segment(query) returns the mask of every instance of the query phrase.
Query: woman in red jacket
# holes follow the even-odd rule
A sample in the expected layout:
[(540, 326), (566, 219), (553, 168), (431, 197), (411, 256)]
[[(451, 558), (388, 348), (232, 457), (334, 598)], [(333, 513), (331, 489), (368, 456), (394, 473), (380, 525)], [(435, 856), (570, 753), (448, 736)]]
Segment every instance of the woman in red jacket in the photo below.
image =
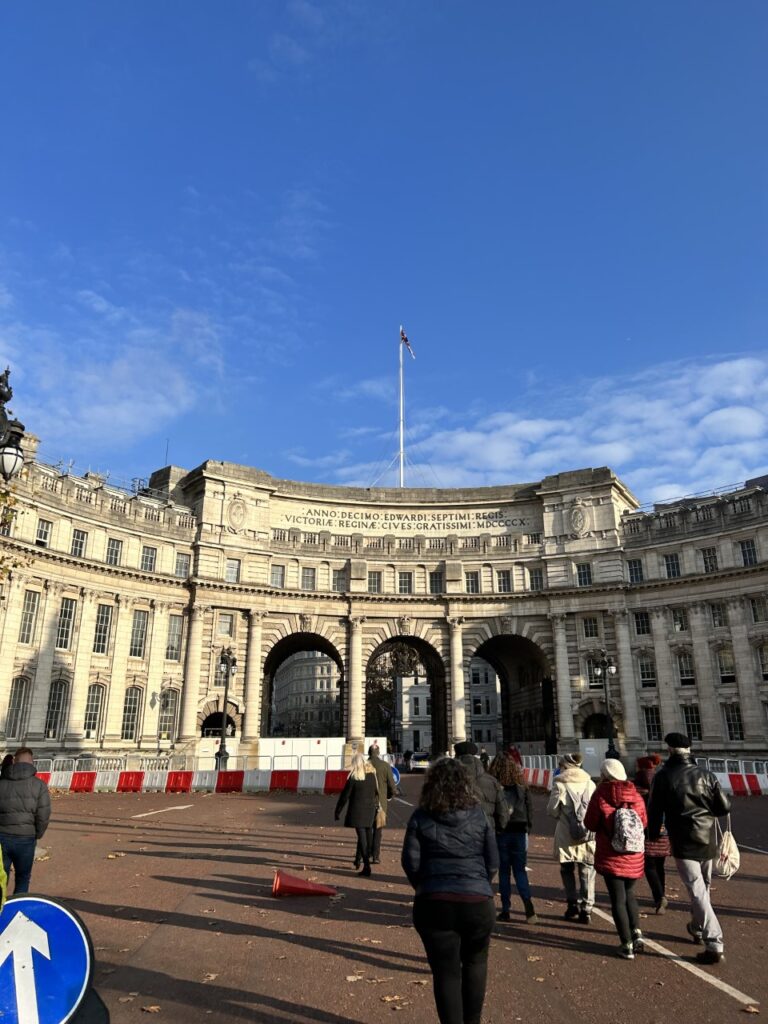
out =
[[(595, 870), (604, 877), (610, 898), (613, 918), (621, 943), (618, 955), (625, 959), (633, 959), (636, 952), (641, 952), (643, 948), (642, 932), (639, 926), (639, 911), (634, 892), (636, 881), (644, 875), (643, 831), (648, 824), (645, 803), (633, 784), (627, 780), (626, 772), (621, 762), (615, 759), (606, 759), (601, 766), (601, 781), (591, 798), (584, 820), (586, 827), (596, 833)], [(621, 815), (623, 829), (616, 829), (616, 813), (619, 808), (630, 808), (637, 816)]]

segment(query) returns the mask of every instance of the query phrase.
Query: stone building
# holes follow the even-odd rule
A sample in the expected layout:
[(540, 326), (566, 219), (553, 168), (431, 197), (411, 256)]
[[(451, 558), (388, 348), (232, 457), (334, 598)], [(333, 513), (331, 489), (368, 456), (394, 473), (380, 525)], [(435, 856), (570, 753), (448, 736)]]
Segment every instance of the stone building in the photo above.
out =
[[(3, 554), (16, 564), (3, 583), (0, 623), (0, 746), (29, 742), (38, 752), (196, 751), (207, 722), (222, 711), (223, 692), (216, 668), (221, 648), (233, 648), (239, 664), (226, 711), (240, 754), (255, 754), (273, 733), (274, 678), (288, 657), (310, 650), (329, 656), (337, 667), (341, 735), (354, 742), (364, 737), (366, 665), (397, 641), (413, 646), (429, 680), (432, 744), (437, 751), (472, 733), (472, 659), (483, 659), (499, 677), (502, 741), (535, 743), (543, 750), (572, 748), (580, 739), (606, 735), (607, 711), (613, 715), (622, 752), (629, 757), (658, 746), (665, 731), (685, 729), (701, 751), (739, 756), (765, 756), (768, 693), (768, 496), (760, 480), (739, 490), (646, 511), (608, 468), (564, 472), (527, 484), (453, 490), (344, 488), (276, 479), (257, 469), (209, 460), (191, 471), (171, 466), (153, 473), (147, 486), (128, 494), (97, 475), (75, 477), (34, 460), (34, 442), (27, 441), (28, 462), (16, 486), (18, 516), (2, 524)], [(606, 688), (596, 670), (604, 650), (618, 669)]]

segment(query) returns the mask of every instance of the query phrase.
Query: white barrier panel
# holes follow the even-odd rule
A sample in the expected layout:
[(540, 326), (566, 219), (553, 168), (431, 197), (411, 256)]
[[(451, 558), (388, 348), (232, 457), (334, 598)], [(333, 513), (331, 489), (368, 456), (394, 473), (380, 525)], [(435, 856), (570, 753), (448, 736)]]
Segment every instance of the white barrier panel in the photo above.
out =
[(715, 773), (717, 779), (720, 784), (722, 791), (730, 795), (733, 795), (733, 790), (729, 774), (727, 773), (719, 773)]
[(244, 771), (243, 788), (243, 792), (268, 792), (270, 788), (271, 776), (271, 770), (259, 769), (252, 769)]
[[(300, 770), (299, 755), (288, 755), (276, 754), (272, 759), (272, 770), (276, 771), (293, 770)], [(259, 767), (262, 767), (260, 762)]]
[(300, 772), (319, 771), (325, 771), (326, 767), (326, 756), (323, 754), (311, 754), (301, 756), (300, 761)]
[(147, 792), (164, 792), (165, 790), (168, 777), (168, 771), (161, 769), (151, 769), (145, 771), (142, 787), (142, 791)]
[(97, 772), (94, 788), (95, 791), (106, 792), (116, 792), (120, 771), (112, 770), (104, 770)]
[(326, 773), (324, 769), (322, 770), (303, 770), (299, 772), (298, 791), (318, 791), (322, 792), (324, 790)]
[(49, 788), (54, 789), (58, 789), (69, 790), (71, 784), (73, 772), (71, 771), (52, 771), (49, 783)]
[(195, 771), (193, 776), (191, 788), (192, 791), (216, 791), (217, 773), (215, 770), (203, 770), (201, 771)]

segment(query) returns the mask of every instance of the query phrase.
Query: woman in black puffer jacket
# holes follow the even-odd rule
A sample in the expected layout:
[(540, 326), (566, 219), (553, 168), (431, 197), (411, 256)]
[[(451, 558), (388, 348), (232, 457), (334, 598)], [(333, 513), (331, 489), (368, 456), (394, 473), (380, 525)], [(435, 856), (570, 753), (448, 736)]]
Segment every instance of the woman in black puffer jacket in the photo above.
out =
[(406, 830), (401, 862), (415, 893), (413, 912), (414, 925), (423, 943), (432, 972), (436, 1007), (441, 1024), (480, 1024), (486, 985), (488, 949), (495, 916), (492, 882), (498, 868), (498, 852), (493, 828), (478, 802), (466, 771), (458, 761), (444, 758), (435, 762), (429, 770), (422, 791), (419, 808), (412, 814)]

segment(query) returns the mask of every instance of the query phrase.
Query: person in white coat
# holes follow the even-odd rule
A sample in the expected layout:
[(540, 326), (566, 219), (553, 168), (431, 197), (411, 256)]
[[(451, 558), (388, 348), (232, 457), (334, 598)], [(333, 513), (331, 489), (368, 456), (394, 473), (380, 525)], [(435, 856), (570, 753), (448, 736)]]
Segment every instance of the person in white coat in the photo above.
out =
[(574, 831), (580, 831), (574, 822), (583, 822), (583, 815), (596, 786), (582, 766), (582, 755), (578, 753), (564, 754), (560, 759), (560, 772), (554, 779), (547, 810), (548, 814), (557, 820), (554, 838), (554, 855), (560, 864), (560, 871), (566, 895), (567, 907), (564, 916), (566, 920), (577, 920), (583, 924), (589, 924), (594, 903), (595, 877), (595, 840), (587, 838), (580, 840), (574, 837)]

